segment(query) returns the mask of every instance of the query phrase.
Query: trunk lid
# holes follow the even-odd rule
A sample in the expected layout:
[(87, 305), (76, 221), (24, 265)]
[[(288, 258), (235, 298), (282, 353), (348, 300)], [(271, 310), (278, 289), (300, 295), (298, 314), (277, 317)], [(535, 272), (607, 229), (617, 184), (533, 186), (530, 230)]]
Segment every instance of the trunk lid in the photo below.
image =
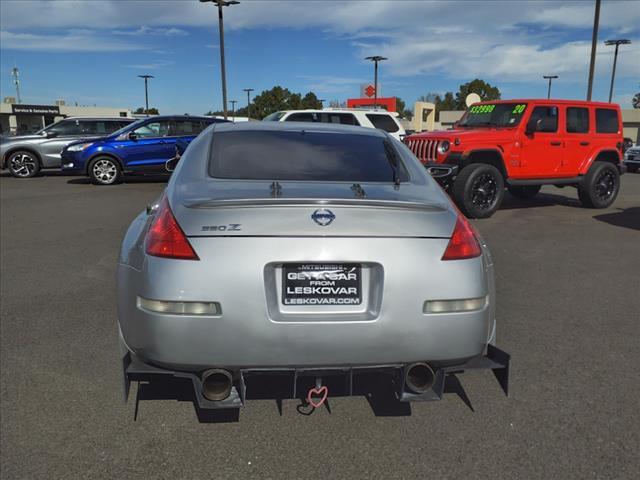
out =
[(197, 189), (190, 189), (188, 184), (182, 186), (180, 191), (170, 194), (170, 203), (178, 222), (188, 237), (204, 236), (331, 237), (387, 237), (450, 238), (457, 216), (442, 191), (435, 185), (421, 185), (403, 184), (397, 188), (392, 184), (362, 184), (309, 182), (215, 181), (215, 188), (203, 189), (200, 182)]

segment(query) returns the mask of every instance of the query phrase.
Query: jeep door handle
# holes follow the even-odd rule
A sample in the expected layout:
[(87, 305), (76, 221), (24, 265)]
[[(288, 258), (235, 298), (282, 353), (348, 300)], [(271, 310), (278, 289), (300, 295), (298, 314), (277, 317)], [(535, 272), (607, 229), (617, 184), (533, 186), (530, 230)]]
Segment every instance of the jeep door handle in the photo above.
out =
[(580, 144), (582, 146), (587, 146), (591, 143), (587, 141), (581, 141)]
[(551, 141), (550, 144), (552, 146), (561, 146), (562, 143), (559, 141)]

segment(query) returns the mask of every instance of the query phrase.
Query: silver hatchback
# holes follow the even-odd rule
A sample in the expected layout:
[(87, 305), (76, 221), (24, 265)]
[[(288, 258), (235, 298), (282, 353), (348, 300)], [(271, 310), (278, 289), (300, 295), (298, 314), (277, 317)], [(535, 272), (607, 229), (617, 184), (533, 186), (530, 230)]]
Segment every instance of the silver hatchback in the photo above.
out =
[(132, 380), (179, 378), (190, 380), (200, 408), (238, 408), (249, 398), (257, 376), (274, 375), (286, 378), (289, 394), (318, 407), (330, 395), (353, 394), (357, 377), (364, 373), (389, 382), (400, 401), (441, 399), (447, 375), (473, 368), (492, 369), (506, 393), (508, 383), (509, 355), (494, 346), (496, 335), (493, 263), (486, 247), (473, 228), (407, 148), (385, 132), (357, 127), (299, 123), (218, 124), (207, 129), (188, 147), (160, 200), (134, 220), (124, 238), (118, 268), (118, 316), (126, 389)]

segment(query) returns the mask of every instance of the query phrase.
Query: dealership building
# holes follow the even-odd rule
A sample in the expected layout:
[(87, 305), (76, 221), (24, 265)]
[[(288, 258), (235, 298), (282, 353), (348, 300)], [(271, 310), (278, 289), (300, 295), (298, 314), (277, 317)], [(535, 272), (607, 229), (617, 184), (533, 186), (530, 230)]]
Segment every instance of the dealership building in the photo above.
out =
[(34, 132), (58, 120), (68, 117), (132, 117), (134, 113), (128, 108), (103, 107), (93, 106), (67, 105), (64, 100), (57, 100), (51, 105), (39, 105), (16, 103), (14, 97), (7, 97), (0, 105), (0, 135), (14, 135)]

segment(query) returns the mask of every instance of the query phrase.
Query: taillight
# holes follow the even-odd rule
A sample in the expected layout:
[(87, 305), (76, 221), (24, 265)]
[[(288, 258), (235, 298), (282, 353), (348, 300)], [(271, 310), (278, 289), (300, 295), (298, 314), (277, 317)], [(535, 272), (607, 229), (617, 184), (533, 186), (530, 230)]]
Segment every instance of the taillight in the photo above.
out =
[(178, 224), (172, 212), (166, 196), (162, 201), (145, 239), (145, 250), (147, 254), (159, 257), (190, 260), (199, 260), (199, 258), (193, 249), (184, 233)]
[(458, 214), (457, 221), (452, 235), (442, 258), (442, 260), (457, 260), (473, 258), (481, 255), (482, 251), (479, 243), (475, 235), (473, 228), (466, 218), (462, 215)]

